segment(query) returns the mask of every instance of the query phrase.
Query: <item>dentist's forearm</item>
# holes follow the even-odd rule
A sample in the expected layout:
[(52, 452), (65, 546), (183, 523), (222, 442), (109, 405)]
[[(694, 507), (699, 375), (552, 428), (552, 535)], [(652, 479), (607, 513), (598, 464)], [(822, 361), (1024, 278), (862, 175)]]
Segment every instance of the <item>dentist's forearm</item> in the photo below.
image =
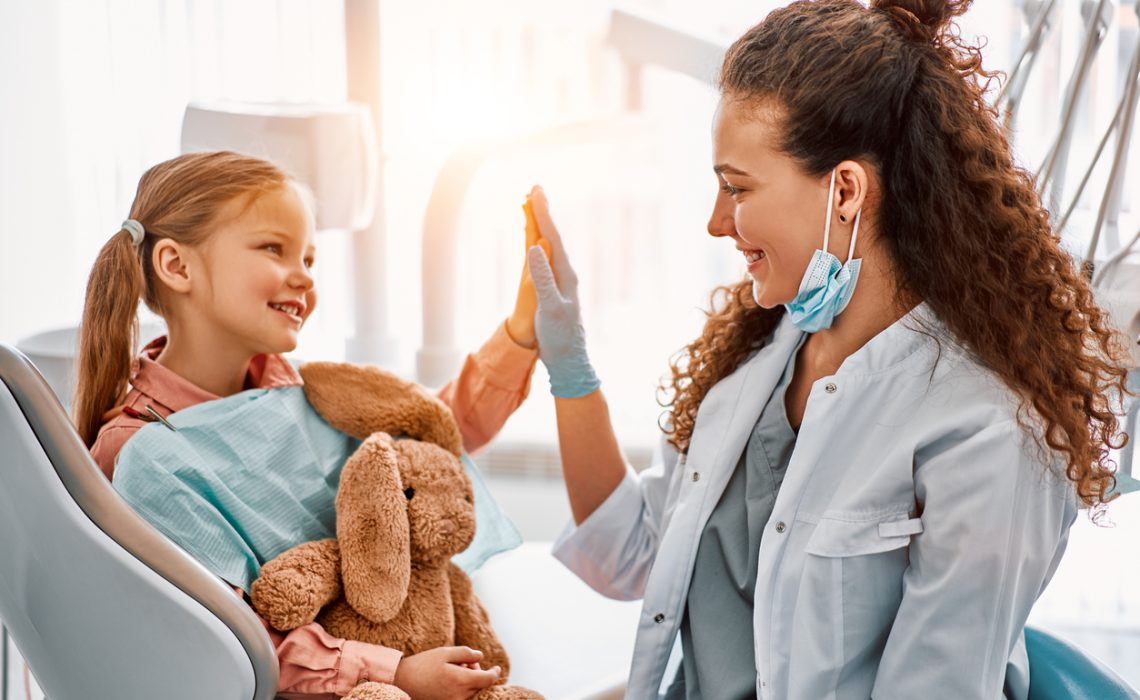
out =
[(600, 389), (579, 398), (555, 398), (555, 403), (564, 478), (575, 523), (580, 524), (594, 512), (620, 484), (625, 475), (625, 462), (617, 442), (610, 419), (607, 403)]

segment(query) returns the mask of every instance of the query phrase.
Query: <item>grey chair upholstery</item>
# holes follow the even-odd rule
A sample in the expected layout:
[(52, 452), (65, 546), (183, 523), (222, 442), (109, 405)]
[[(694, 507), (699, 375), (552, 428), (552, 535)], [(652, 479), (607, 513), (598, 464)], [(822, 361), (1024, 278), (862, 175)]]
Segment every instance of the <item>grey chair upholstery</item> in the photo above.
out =
[(169, 700), (273, 700), (279, 670), (273, 646), (255, 614), (228, 587), (142, 519), (120, 499), (94, 463), (54, 394), (29, 360), (13, 348), (0, 343), (0, 615), (46, 696), (52, 700), (141, 700), (159, 697)]

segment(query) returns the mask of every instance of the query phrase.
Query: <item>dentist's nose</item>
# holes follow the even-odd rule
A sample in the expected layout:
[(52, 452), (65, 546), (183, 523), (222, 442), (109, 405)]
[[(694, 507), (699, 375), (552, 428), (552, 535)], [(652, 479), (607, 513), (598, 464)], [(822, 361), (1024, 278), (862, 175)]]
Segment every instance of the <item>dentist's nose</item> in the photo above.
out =
[(725, 195), (718, 195), (716, 202), (707, 225), (707, 231), (710, 236), (718, 237), (735, 236), (736, 230), (734, 212), (731, 202), (725, 202)]

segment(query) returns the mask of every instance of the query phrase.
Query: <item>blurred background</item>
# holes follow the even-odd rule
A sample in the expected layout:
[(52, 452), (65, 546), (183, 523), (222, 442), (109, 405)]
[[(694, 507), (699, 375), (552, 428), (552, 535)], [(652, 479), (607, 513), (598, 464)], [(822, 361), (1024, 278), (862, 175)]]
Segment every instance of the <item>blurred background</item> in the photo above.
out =
[[(296, 358), (369, 361), (436, 386), (451, 376), (464, 353), (475, 350), (510, 312), (523, 260), (523, 199), (532, 184), (542, 183), (582, 282), (583, 313), (592, 351), (627, 456), (636, 468), (645, 465), (658, 434), (657, 386), (671, 355), (699, 334), (710, 290), (744, 274), (738, 253), (704, 233), (717, 185), (711, 170), (710, 127), (717, 96), (712, 86), (724, 47), (781, 2), (769, 0), (663, 0), (548, 2), (530, 0), (333, 2), (329, 0), (4, 0), (0, 13), (0, 341), (58, 352), (44, 333), (78, 324), (88, 270), (98, 250), (126, 218), (138, 178), (149, 165), (218, 139), (241, 137), (240, 115), (346, 115), (359, 120), (361, 147), (312, 168), (319, 192), (362, 191), (352, 216), (328, 216), (317, 239), (320, 304), (303, 335)], [(1140, 222), (1140, 145), (1128, 136), (1135, 105), (1136, 7), (1130, 2), (984, 0), (961, 21), (963, 35), (984, 37), (986, 66), (1019, 74), (995, 100), (1015, 109), (1008, 126), (1020, 162), (1051, 181), (1050, 197), (1066, 243), (1076, 257), (1106, 260), (1127, 248)], [(1140, 511), (1131, 496), (1109, 508), (1114, 528), (1095, 528), (1082, 515), (1064, 563), (1034, 614), (1034, 622), (1070, 637), (1140, 686)], [(530, 398), (478, 460), (491, 486), (529, 541), (552, 540), (570, 514), (560, 479), (553, 410), (540, 364)], [(1140, 297), (1131, 255), (1120, 253), (1121, 264), (1103, 282), (1105, 302), (1134, 342)], [(350, 132), (299, 131), (351, 148)]]

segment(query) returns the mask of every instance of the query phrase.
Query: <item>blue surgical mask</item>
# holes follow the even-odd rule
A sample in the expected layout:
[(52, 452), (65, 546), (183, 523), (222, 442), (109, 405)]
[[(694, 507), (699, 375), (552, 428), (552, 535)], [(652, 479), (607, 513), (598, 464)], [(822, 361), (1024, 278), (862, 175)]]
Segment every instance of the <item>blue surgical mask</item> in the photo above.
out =
[(797, 295), (785, 307), (793, 323), (802, 331), (811, 333), (831, 327), (836, 317), (847, 307), (855, 289), (862, 261), (853, 257), (861, 215), (861, 209), (856, 215), (847, 262), (841, 264), (837, 257), (828, 252), (836, 176), (836, 171), (832, 169), (825, 226), (823, 248), (815, 251), (804, 274)]

